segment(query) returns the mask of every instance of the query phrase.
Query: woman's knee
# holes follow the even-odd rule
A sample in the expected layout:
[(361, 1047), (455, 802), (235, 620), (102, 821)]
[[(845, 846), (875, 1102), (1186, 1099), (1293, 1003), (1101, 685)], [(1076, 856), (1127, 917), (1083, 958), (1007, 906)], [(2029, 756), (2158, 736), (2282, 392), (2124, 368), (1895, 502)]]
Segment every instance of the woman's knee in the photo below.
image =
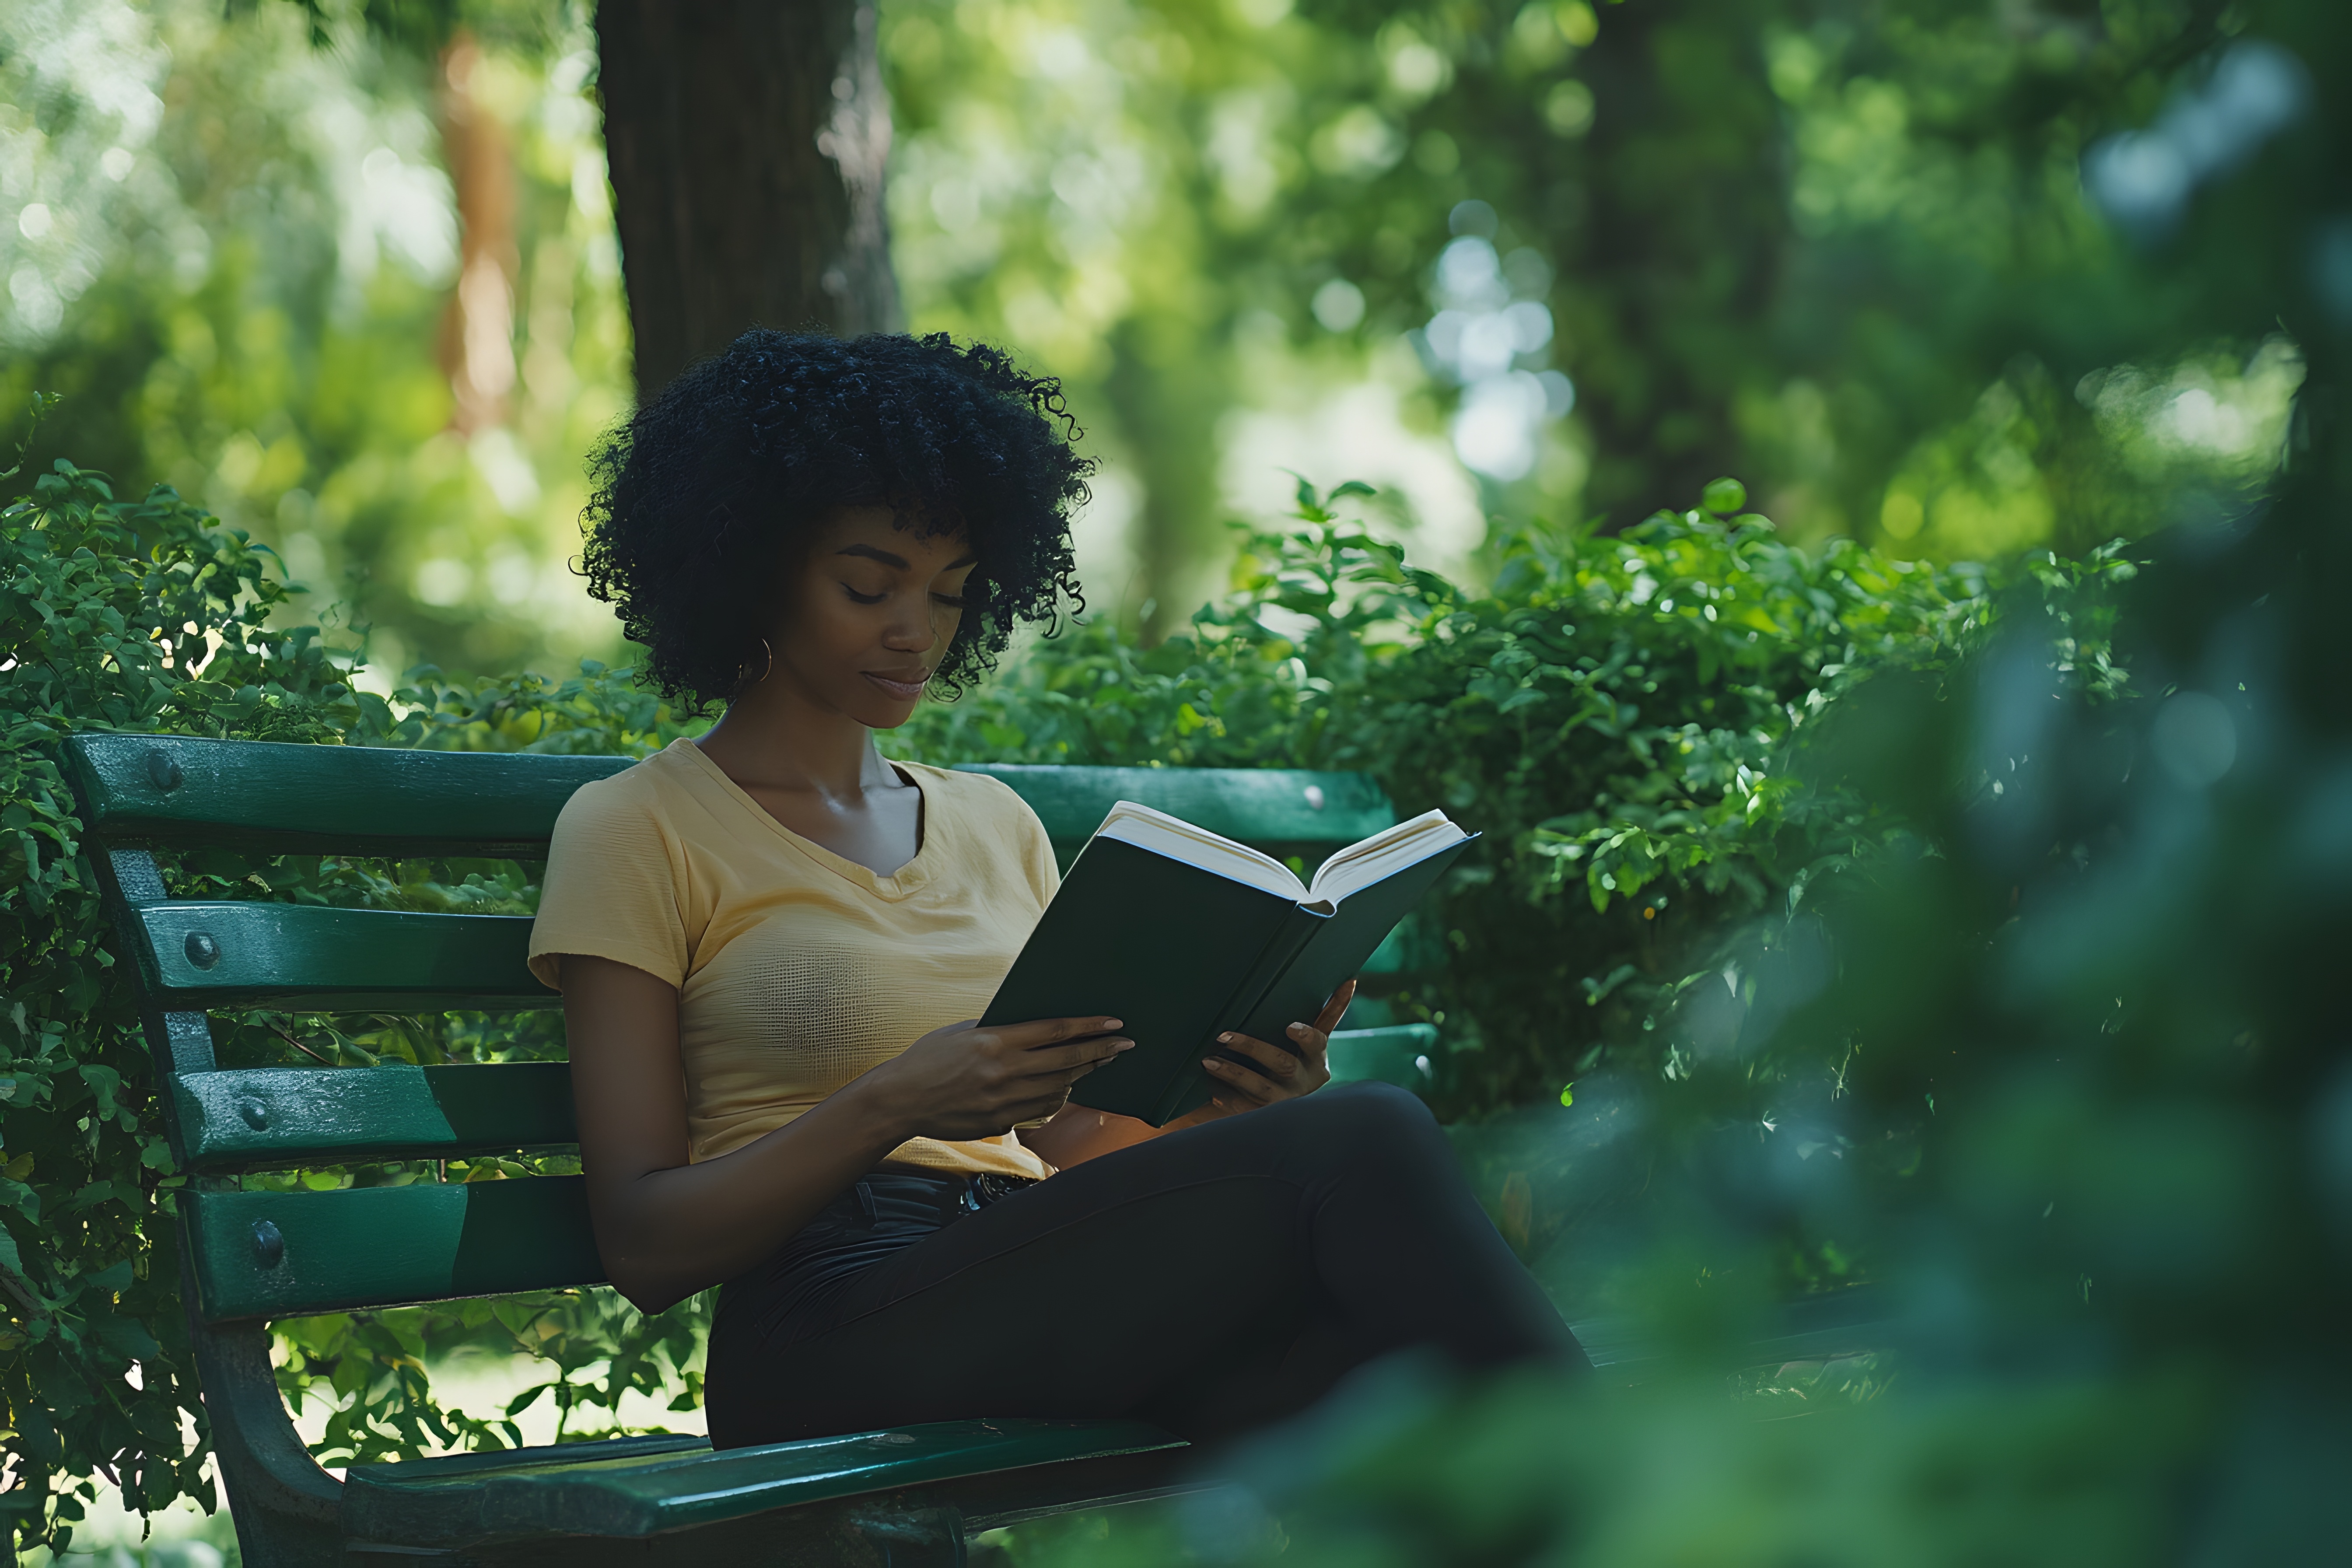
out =
[(1446, 1141), (1432, 1112), (1421, 1100), (1402, 1089), (1381, 1082), (1353, 1082), (1331, 1087), (1294, 1104), (1303, 1118), (1312, 1123), (1312, 1136), (1326, 1142), (1336, 1153), (1391, 1159), (1445, 1148)]

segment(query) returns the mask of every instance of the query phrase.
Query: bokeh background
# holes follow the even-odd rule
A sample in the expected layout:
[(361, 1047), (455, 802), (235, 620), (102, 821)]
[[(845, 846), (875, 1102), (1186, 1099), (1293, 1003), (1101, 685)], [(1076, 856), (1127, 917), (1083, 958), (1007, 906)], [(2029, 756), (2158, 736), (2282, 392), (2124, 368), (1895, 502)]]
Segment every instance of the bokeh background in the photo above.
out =
[[(1066, 381), (1103, 471), (1079, 537), (1095, 603), (1152, 637), (1223, 584), (1231, 515), (1269, 516), (1287, 502), (1290, 470), (1379, 486), (1383, 521), (1430, 566), (1479, 574), (1493, 512), (1628, 523), (1728, 472), (1797, 540), (1847, 534), (1909, 554), (1962, 562), (2139, 534), (2268, 474), (2303, 363), (2285, 336), (2166, 340), (2167, 285), (2134, 265), (2134, 234), (2085, 202), (2085, 149), (2161, 106), (2198, 8), (2175, 0), (1898, 4), (1800, 0), (1403, 5), (911, 0), (881, 7), (879, 47), (894, 118), (887, 200), (907, 324), (994, 339)], [(483, 674), (620, 656), (608, 619), (570, 577), (588, 445), (631, 405), (630, 350), (587, 7), (549, 0), (347, 12), (271, 0), (11, 0), (0, 9), (0, 334), (10, 404), (35, 387), (67, 395), (39, 441), (136, 491), (160, 480), (278, 547), (320, 613), (365, 635), (379, 681), (418, 661)]]

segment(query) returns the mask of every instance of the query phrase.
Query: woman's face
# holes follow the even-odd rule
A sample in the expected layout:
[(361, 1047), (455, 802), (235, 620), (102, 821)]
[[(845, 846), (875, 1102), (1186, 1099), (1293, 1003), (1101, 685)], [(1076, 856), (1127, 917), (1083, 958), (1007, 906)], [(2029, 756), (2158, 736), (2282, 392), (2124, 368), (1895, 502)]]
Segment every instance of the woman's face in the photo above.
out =
[(911, 715), (926, 681), (946, 654), (960, 624), (964, 586), (975, 562), (961, 531), (928, 534), (898, 526), (898, 514), (886, 506), (838, 508), (818, 530), (811, 551), (788, 580), (780, 612), (769, 635), (774, 659), (765, 679), (784, 682), (804, 699), (875, 729), (895, 729)]

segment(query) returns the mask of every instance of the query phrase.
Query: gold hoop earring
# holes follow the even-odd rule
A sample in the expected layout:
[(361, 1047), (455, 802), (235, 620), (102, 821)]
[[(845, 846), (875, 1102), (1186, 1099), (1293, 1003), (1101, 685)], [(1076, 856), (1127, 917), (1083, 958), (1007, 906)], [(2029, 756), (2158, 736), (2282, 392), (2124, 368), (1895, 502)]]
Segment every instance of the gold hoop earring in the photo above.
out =
[(758, 677), (739, 674), (738, 693), (764, 680), (772, 670), (773, 657), (772, 647), (767, 638), (761, 639), (766, 660)]

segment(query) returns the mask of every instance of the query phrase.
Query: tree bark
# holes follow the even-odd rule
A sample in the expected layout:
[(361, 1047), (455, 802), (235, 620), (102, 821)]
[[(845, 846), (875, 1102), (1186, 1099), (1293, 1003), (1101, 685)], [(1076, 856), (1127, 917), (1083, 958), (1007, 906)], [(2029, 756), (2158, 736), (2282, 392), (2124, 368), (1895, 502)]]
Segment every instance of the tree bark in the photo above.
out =
[(883, 197), (890, 121), (877, 55), (877, 14), (868, 0), (599, 0), (596, 20), (607, 148), (641, 396), (651, 395), (694, 361), (721, 349), (747, 328), (823, 329), (844, 334), (898, 329), (900, 320)]

